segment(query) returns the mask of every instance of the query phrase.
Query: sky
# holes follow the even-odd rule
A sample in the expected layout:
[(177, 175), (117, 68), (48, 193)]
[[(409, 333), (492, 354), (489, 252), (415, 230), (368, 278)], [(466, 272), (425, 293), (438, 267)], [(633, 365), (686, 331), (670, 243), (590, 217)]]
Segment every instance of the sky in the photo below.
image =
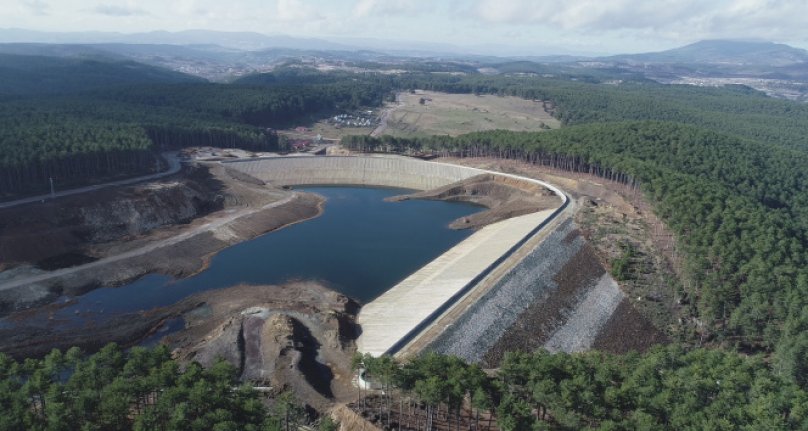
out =
[(446, 0), (103, 0), (0, 0), (0, 28), (17, 28), (46, 31), (110, 31), (132, 33), (159, 30), (176, 31), (192, 29), (253, 32), (332, 39), (363, 38), (449, 44), (474, 50), (507, 54), (610, 54), (657, 51), (680, 46), (703, 39), (763, 39), (808, 49), (808, 0)]

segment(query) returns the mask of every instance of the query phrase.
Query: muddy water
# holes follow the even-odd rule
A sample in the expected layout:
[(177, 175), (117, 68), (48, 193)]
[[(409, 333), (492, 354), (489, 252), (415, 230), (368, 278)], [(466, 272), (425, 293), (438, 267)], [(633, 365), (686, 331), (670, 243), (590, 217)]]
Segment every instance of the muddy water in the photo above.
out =
[[(404, 189), (348, 187), (306, 187), (301, 189), (323, 195), (326, 199), (325, 211), (321, 216), (225, 249), (213, 258), (208, 269), (197, 275), (180, 281), (159, 275), (148, 275), (126, 286), (97, 289), (77, 298), (62, 298), (66, 305), (54, 313), (51, 321), (66, 326), (83, 326), (87, 324), (99, 324), (113, 316), (172, 304), (194, 293), (241, 284), (278, 284), (297, 279), (315, 279), (361, 302), (371, 300), (396, 284), (401, 280), (470, 235), (472, 231), (453, 231), (447, 225), (457, 218), (477, 212), (483, 209), (469, 204), (428, 201), (385, 202), (383, 198), (410, 192)], [(33, 319), (26, 319), (26, 324), (31, 324)]]

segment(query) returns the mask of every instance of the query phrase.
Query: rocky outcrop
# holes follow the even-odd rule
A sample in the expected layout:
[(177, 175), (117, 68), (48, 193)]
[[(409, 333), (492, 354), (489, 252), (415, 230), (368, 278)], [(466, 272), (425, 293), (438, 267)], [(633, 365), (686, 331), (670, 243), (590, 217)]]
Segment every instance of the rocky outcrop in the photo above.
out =
[(350, 366), (355, 330), (353, 325), (357, 304), (343, 296), (313, 283), (297, 283), (287, 286), (241, 286), (203, 294), (205, 313), (191, 312), (185, 314), (187, 329), (169, 337), (164, 341), (175, 347), (176, 356), (184, 361), (196, 361), (207, 367), (220, 359), (224, 359), (240, 370), (241, 378), (280, 390), (291, 389), (299, 399), (320, 410), (325, 409), (338, 394), (346, 392), (345, 383), (350, 381)]

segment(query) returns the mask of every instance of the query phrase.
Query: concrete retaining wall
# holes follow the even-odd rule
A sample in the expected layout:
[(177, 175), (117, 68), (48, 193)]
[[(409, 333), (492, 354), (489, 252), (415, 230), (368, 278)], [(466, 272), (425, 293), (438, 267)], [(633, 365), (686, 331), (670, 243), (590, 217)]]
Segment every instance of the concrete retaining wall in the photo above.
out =
[(341, 184), (397, 187), (420, 190), (429, 190), (481, 174), (481, 170), (459, 166), (426, 162), (419, 160), (400, 157), (380, 156), (355, 157), (349, 156), (338, 156), (318, 157), (302, 156), (300, 157), (281, 157), (254, 159), (243, 161), (226, 162), (230, 166), (262, 180), (278, 186), (295, 185), (336, 185)]

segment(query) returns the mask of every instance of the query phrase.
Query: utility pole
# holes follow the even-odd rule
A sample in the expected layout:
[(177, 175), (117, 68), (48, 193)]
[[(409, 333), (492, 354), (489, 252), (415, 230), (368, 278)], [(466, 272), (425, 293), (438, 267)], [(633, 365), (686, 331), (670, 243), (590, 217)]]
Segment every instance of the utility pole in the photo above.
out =
[(52, 199), (55, 198), (55, 191), (54, 186), (53, 177), (49, 177), (50, 187), (51, 193), (51, 197)]

